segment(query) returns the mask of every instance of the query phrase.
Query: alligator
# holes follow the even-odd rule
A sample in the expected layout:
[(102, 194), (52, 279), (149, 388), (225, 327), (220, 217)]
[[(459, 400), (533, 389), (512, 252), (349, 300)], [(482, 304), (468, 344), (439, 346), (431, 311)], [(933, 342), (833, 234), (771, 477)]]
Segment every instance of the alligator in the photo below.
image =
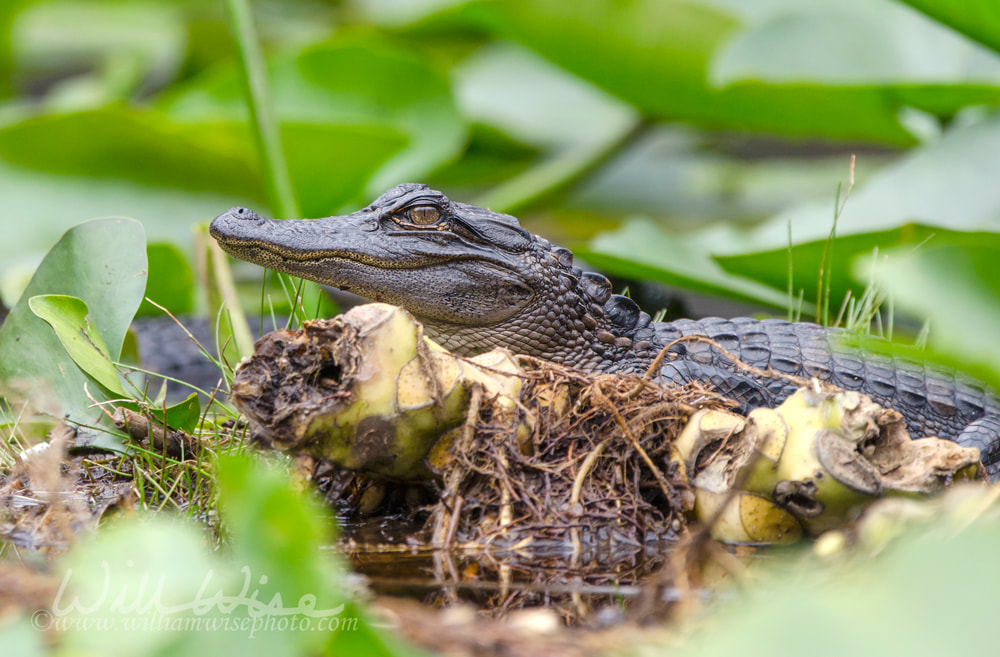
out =
[(209, 232), (227, 253), (259, 265), (408, 309), (424, 326), (427, 334), (455, 354), (471, 355), (498, 347), (589, 371), (644, 374), (666, 347), (658, 368), (659, 381), (678, 384), (699, 382), (738, 402), (742, 410), (777, 406), (800, 386), (794, 378), (815, 378), (868, 395), (879, 404), (900, 411), (912, 436), (936, 435), (978, 449), (991, 481), (1000, 474), (1000, 401), (994, 391), (964, 374), (909, 358), (861, 349), (849, 344), (847, 331), (776, 319), (716, 318), (655, 322), (630, 299), (614, 293), (607, 277), (574, 267), (573, 253), (525, 230), (514, 217), (452, 200), (422, 184), (402, 184), (391, 189), (365, 208), (349, 215), (314, 219), (271, 220), (245, 208), (236, 207), (213, 219)]

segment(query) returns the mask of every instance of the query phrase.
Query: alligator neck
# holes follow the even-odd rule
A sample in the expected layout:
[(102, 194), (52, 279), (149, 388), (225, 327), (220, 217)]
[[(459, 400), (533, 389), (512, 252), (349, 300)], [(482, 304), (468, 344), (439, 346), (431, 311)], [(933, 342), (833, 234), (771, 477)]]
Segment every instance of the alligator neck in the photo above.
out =
[(613, 293), (610, 281), (600, 274), (585, 272), (574, 266), (571, 252), (564, 248), (550, 245), (547, 240), (533, 235), (535, 249), (539, 252), (537, 260), (550, 262), (545, 284), (530, 305), (508, 320), (495, 325), (468, 325), (418, 316), (425, 328), (427, 335), (449, 350), (462, 355), (472, 355), (497, 347), (590, 371), (604, 371), (645, 368), (656, 355), (651, 318), (627, 297)]

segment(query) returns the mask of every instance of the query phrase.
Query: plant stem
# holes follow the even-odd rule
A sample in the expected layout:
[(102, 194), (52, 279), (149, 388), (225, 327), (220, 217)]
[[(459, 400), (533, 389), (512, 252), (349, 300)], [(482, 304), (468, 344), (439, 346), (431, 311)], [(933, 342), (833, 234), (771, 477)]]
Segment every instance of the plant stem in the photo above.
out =
[[(223, 306), (229, 311), (234, 339), (240, 358), (253, 354), (253, 347), (254, 343), (247, 319), (240, 305), (235, 283), (225, 254), (213, 240), (209, 246), (216, 279), (216, 284), (223, 298)], [(219, 355), (221, 359), (222, 354), (220, 349)]]
[(787, 279), (787, 289), (788, 303), (787, 315), (788, 321), (795, 321), (794, 314), (794, 297), (793, 274), (793, 264), (792, 235), (791, 218), (787, 223), (788, 246), (787, 251), (788, 268)]
[(275, 215), (280, 218), (299, 217), (299, 212), (282, 146), (280, 132), (275, 113), (263, 55), (254, 25), (248, 0), (223, 0), (233, 36), (245, 88), (247, 104), (259, 153), (264, 180)]
[(643, 132), (647, 124), (636, 118), (624, 126), (619, 132), (598, 143), (590, 143), (561, 152), (532, 167), (493, 188), (475, 200), (475, 204), (499, 212), (510, 213), (534, 203), (564, 188), (574, 181), (597, 168)]

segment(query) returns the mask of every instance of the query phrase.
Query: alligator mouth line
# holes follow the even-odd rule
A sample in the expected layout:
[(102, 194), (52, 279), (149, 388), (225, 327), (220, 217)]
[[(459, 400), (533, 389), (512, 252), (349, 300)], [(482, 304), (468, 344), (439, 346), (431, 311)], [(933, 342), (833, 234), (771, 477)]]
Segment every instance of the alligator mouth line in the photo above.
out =
[(344, 261), (372, 266), (381, 269), (408, 269), (419, 268), (422, 264), (413, 264), (401, 263), (397, 260), (381, 259), (371, 256), (343, 251), (319, 250), (308, 251), (290, 250), (279, 248), (274, 244), (268, 242), (225, 237), (216, 238), (226, 251), (233, 250), (232, 255), (253, 260), (255, 255), (260, 254), (263, 260), (271, 261), (272, 256), (285, 262), (304, 263), (319, 263), (333, 261)]
[(491, 258), (485, 258), (480, 254), (452, 254), (436, 257), (429, 256), (420, 260), (402, 261), (397, 258), (381, 258), (372, 255), (350, 251), (318, 250), (306, 251), (283, 249), (278, 245), (264, 241), (219, 236), (215, 238), (225, 250), (233, 250), (232, 255), (253, 261), (254, 254), (262, 254), (264, 259), (270, 260), (269, 256), (291, 263), (316, 263), (342, 261), (369, 266), (383, 270), (409, 270), (435, 266), (445, 266), (462, 261), (479, 261), (504, 271), (511, 272), (509, 268)]

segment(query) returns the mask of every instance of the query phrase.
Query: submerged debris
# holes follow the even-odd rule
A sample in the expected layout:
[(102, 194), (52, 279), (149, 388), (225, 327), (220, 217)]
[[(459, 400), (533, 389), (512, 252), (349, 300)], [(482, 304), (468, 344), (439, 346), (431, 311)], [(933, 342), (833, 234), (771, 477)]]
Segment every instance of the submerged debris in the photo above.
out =
[(93, 529), (105, 514), (115, 509), (132, 508), (135, 502), (135, 489), (130, 477), (120, 476), (112, 469), (96, 467), (86, 457), (66, 455), (74, 434), (66, 425), (59, 425), (52, 431), (51, 442), (40, 443), (22, 452), (14, 466), (0, 473), (0, 538), (21, 548), (49, 553), (59, 553), (69, 548), (79, 534)]

